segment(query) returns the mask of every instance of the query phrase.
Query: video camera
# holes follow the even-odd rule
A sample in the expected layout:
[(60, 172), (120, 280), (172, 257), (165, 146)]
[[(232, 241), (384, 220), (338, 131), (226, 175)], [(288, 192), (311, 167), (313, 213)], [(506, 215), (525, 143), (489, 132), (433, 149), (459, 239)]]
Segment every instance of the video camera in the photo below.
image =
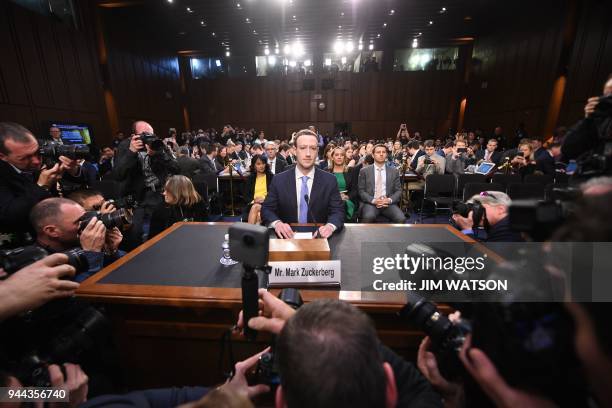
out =
[[(0, 267), (9, 275), (10, 275), (27, 266), (48, 256), (50, 254), (44, 249), (37, 246), (27, 246), (14, 249), (0, 251)], [(78, 248), (62, 252), (68, 256), (68, 264), (72, 266), (76, 269), (76, 274), (86, 272), (89, 268), (89, 264), (83, 250)]]
[(116, 227), (121, 229), (126, 226), (131, 225), (133, 217), (132, 212), (128, 209), (124, 208), (120, 208), (112, 212), (104, 214), (98, 211), (88, 211), (79, 218), (80, 223), (79, 226), (79, 232), (82, 232), (87, 226), (91, 219), (95, 217), (103, 223), (108, 230), (112, 229)]
[(64, 156), (72, 160), (78, 160), (90, 158), (90, 150), (87, 145), (79, 144), (64, 145), (54, 141), (50, 141), (39, 141), (39, 154), (47, 167), (51, 167), (59, 161), (59, 156)]

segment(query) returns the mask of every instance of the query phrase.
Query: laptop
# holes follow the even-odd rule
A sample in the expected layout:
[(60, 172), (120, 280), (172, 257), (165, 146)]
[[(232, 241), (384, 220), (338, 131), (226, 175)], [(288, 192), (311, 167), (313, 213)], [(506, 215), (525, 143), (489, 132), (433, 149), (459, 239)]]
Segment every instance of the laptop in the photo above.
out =
[(496, 165), (495, 163), (491, 162), (482, 162), (474, 171), (475, 174), (478, 174), (487, 175), (493, 171)]

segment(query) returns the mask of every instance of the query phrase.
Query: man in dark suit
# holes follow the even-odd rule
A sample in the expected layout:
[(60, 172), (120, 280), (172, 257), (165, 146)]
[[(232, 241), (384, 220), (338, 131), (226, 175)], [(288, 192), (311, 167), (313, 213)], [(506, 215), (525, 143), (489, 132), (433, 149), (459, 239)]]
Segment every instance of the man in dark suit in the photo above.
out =
[(560, 156), (561, 152), (561, 144), (557, 143), (553, 143), (538, 157), (536, 159), (536, 165), (538, 170), (547, 175), (556, 175), (556, 163), (555, 158)]
[(377, 216), (381, 214), (388, 218), (395, 223), (405, 223), (406, 219), (403, 213), (398, 206), (401, 196), (401, 186), (400, 177), (397, 169), (385, 165), (387, 160), (387, 149), (383, 144), (378, 144), (373, 149), (374, 164), (366, 167), (360, 170), (358, 182), (359, 188), (359, 195), (362, 204), (361, 213), (361, 222), (368, 223), (374, 222)]
[(177, 163), (180, 170), (180, 174), (190, 178), (191, 179), (196, 172), (196, 171), (200, 170), (200, 164), (196, 158), (189, 157), (189, 148), (185, 146), (179, 148), (178, 153)]
[(502, 153), (497, 151), (498, 143), (496, 139), (490, 139), (487, 143), (485, 150), (478, 150), (476, 153), (476, 157), (477, 161), (493, 162), (498, 165), (502, 157)]
[(265, 146), (266, 155), (268, 160), (268, 164), (273, 175), (274, 174), (278, 174), (283, 172), (287, 168), (287, 163), (282, 156), (278, 154), (278, 146), (273, 142), (267, 142)]
[(54, 195), (57, 182), (60, 178), (71, 179), (76, 182), (82, 180), (81, 170), (77, 162), (61, 156), (58, 163), (50, 168), (42, 167), (43, 163), (39, 154), (39, 143), (29, 130), (19, 124), (8, 122), (0, 122), (0, 232), (5, 232), (19, 234), (22, 238), (24, 233), (33, 231), (28, 219), (30, 210), (39, 202)]
[(203, 146), (205, 153), (199, 160), (200, 168), (203, 174), (217, 174), (224, 169), (217, 167), (216, 160), (217, 150), (214, 144), (205, 144)]
[(415, 171), (418, 164), (418, 159), (425, 154), (424, 150), (422, 148), (422, 143), (417, 140), (413, 140), (408, 143), (408, 152), (411, 158), (411, 161), (408, 168), (412, 171)]
[(282, 238), (292, 238), (294, 233), (288, 223), (325, 223), (318, 230), (318, 235), (326, 239), (335, 231), (343, 228), (344, 212), (344, 205), (341, 199), (335, 176), (315, 167), (315, 163), (318, 153), (318, 142), (317, 135), (311, 131), (306, 129), (298, 132), (295, 141), (297, 149), (297, 163), (295, 169), (277, 174), (273, 179), (266, 198), (262, 206), (261, 215), (263, 223), (275, 229), (277, 235)]

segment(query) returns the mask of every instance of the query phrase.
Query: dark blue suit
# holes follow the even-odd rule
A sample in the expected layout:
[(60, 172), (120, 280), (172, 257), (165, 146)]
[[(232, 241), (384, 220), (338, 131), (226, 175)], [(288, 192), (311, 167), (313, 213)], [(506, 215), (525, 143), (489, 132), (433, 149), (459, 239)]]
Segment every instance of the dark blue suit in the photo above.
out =
[[(315, 172), (309, 202), (308, 223), (331, 223), (339, 229), (343, 228), (343, 221), (345, 217), (344, 205), (340, 196), (336, 178), (334, 175), (315, 167)], [(265, 226), (277, 220), (280, 220), (285, 223), (298, 223), (298, 216), (296, 182), (296, 172), (294, 168), (274, 176), (267, 195), (261, 209), (261, 217)]]

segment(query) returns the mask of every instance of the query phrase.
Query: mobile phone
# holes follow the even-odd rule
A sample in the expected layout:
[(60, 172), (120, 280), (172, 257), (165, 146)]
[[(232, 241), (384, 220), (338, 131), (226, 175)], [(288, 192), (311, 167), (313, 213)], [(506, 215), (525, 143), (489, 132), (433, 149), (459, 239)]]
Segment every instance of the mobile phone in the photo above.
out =
[(467, 152), (467, 148), (459, 148), (457, 149), (458, 153), (465, 153)]

